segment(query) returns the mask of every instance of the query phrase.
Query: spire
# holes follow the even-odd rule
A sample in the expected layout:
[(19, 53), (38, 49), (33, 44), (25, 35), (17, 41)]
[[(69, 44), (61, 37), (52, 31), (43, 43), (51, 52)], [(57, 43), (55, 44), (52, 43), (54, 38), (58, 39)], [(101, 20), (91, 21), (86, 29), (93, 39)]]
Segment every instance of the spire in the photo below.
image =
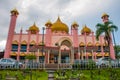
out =
[(36, 26), (35, 21), (33, 25), (34, 26)]
[(61, 22), (61, 20), (59, 16), (58, 17), (57, 22)]

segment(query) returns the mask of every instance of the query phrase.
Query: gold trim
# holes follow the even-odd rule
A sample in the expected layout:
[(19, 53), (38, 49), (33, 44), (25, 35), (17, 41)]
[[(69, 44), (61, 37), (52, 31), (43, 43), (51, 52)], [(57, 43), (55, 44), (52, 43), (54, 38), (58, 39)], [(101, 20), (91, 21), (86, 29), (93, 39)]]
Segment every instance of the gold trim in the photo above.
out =
[(82, 42), (78, 45), (80, 46), (84, 46), (86, 45)]
[(88, 53), (88, 56), (93, 56), (92, 53)]
[(25, 53), (20, 53), (20, 56), (25, 56)]
[(103, 56), (101, 55), (103, 54), (99, 53), (95, 56)]
[(34, 40), (29, 43), (33, 45), (36, 44)]
[(90, 42), (88, 42), (87, 46), (92, 46), (92, 43)]
[(9, 55), (12, 56), (17, 56), (16, 52), (13, 52)]
[(97, 41), (95, 45), (97, 46), (100, 46), (100, 43), (98, 42)]
[(11, 43), (14, 44), (18, 44), (18, 42), (19, 41), (15, 40)]
[(26, 44), (28, 43), (24, 40), (24, 42), (23, 40), (21, 44)]
[(104, 56), (109, 56), (109, 53), (105, 53)]

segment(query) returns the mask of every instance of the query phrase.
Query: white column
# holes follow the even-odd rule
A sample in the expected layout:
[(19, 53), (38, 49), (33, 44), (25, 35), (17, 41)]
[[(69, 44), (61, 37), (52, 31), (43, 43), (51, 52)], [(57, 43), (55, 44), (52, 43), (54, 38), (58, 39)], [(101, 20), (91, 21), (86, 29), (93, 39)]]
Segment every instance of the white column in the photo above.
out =
[(71, 63), (74, 63), (74, 50), (72, 46), (71, 49)]
[(92, 49), (92, 60), (94, 60), (94, 56), (93, 51)]
[(49, 64), (50, 52), (50, 50), (48, 50), (48, 64)]
[(61, 64), (61, 51), (59, 47), (59, 53), (58, 64)]
[(39, 54), (40, 52), (38, 48), (37, 55), (37, 62), (39, 62)]

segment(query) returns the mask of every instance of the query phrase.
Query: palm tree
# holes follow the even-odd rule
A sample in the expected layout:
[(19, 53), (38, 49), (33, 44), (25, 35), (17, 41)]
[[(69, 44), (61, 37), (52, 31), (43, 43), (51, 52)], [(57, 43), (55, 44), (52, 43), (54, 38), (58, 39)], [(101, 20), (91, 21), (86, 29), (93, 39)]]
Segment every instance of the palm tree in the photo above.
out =
[(108, 45), (109, 49), (109, 54), (110, 52), (110, 45), (112, 41), (111, 32), (115, 30), (116, 32), (118, 29), (118, 27), (114, 25), (113, 24), (113, 23), (109, 21), (102, 24), (100, 23), (99, 22), (96, 26), (97, 30), (96, 31), (96, 39), (99, 40), (99, 36), (103, 34), (105, 35), (104, 38)]

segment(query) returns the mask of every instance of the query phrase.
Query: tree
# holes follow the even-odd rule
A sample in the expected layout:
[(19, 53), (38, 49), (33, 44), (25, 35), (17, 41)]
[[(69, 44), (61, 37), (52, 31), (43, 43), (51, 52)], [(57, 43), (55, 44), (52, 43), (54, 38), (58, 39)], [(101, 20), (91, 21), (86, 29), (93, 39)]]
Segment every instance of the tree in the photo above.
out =
[(111, 32), (113, 31), (117, 31), (118, 29), (118, 27), (113, 24), (113, 23), (109, 21), (107, 22), (102, 23), (104, 24), (98, 23), (96, 26), (97, 30), (96, 31), (96, 39), (99, 40), (99, 36), (103, 34), (105, 35), (104, 38), (108, 45), (109, 49), (109, 54), (110, 52), (110, 44), (112, 41)]
[(32, 60), (36, 59), (36, 56), (33, 54), (27, 54), (26, 57), (26, 59)]
[(115, 45), (114, 48), (116, 53), (116, 57), (117, 59), (120, 58), (120, 45)]

